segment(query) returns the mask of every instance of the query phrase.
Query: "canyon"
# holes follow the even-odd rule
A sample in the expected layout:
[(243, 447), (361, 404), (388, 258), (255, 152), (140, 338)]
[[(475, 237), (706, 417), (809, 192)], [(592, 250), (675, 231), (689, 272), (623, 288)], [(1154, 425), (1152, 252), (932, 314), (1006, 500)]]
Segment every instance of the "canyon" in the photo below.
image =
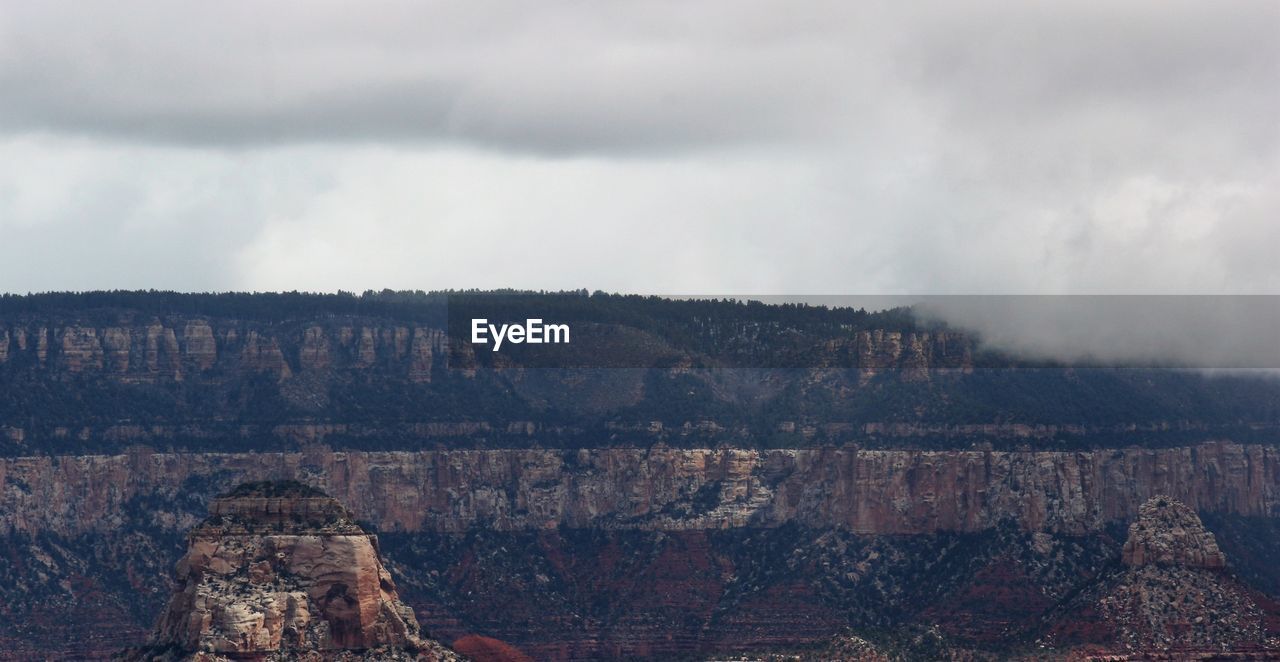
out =
[[(0, 542), (11, 558), (27, 558), (4, 590), (10, 622), (79, 644), (67, 653), (90, 656), (143, 639), (168, 592), (167, 567), (178, 556), (185, 531), (234, 507), (214, 497), (244, 481), (295, 479), (334, 495), (351, 507), (351, 518), (378, 532), (387, 564), (427, 636), (447, 642), (487, 637), (537, 659), (588, 659), (770, 649), (837, 636), (848, 628), (918, 622), (943, 609), (948, 646), (983, 646), (1048, 629), (1052, 641), (1074, 646), (1070, 628), (1052, 619), (1054, 606), (1107, 575), (1117, 558), (1154, 557), (1140, 536), (1122, 534), (1152, 496), (1167, 495), (1216, 518), (1275, 523), (1280, 502), (1280, 458), (1273, 447), (1214, 442), (1181, 448), (1129, 448), (1091, 452), (899, 451), (847, 449), (625, 449), (343, 452), (317, 447), (294, 453), (173, 454), (141, 449), (126, 455), (11, 458), (0, 460)], [(41, 612), (58, 604), (81, 618), (50, 621)], [(32, 636), (10, 629), (0, 635), (15, 651)], [(114, 625), (110, 636), (90, 625), (103, 617)], [(1247, 568), (1270, 578), (1264, 557)]]
[[(238, 597), (219, 602), (225, 628), (181, 630), (182, 614), (204, 608), (173, 597), (243, 587), (273, 625), (239, 634), (274, 643), (289, 619), (311, 644), (328, 645), (319, 623), (300, 618), (321, 608), (306, 586), (261, 565), (267, 552), (296, 549), (287, 530), (243, 540), (218, 520), (256, 507), (224, 496), (244, 482), (293, 481), (337, 501), (296, 501), (293, 511), (323, 515), (342, 503), (341, 531), (310, 530), (346, 540), (324, 566), (355, 566), (394, 578), (394, 596), (367, 590), (399, 615), (373, 630), (414, 632), (481, 659), (496, 651), (515, 659), (688, 658), (809, 648), (906, 659), (1009, 657), (1049, 650), (1068, 655), (1208, 646), (1217, 635), (1256, 653), (1280, 632), (1280, 571), (1271, 560), (1280, 532), (1280, 380), (1151, 368), (1034, 364), (994, 352), (963, 331), (922, 325), (901, 311), (876, 313), (591, 295), (508, 300), (395, 293), (352, 295), (188, 295), (126, 292), (0, 297), (0, 659), (96, 659), (150, 642), (213, 640), (240, 626)], [(466, 341), (468, 319), (502, 322), (541, 318), (573, 325), (573, 343), (476, 352)], [(1247, 617), (1217, 629), (1152, 607), (1171, 594), (1223, 613), (1238, 606)], [(224, 538), (232, 560), (206, 548)]]

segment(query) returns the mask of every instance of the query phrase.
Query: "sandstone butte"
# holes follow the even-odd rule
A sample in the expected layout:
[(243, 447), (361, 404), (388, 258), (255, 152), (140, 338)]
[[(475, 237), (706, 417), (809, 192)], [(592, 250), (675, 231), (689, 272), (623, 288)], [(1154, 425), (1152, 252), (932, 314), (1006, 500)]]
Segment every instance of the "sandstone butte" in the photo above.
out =
[(209, 517), (190, 532), (187, 552), (175, 566), (177, 588), (146, 647), (128, 652), (124, 659), (157, 661), (288, 660), (416, 660), (422, 662), (441, 662), (461, 659), (446, 648), (424, 636), (411, 608), (401, 602), (390, 574), (380, 561), (376, 537), (363, 530), (337, 500), (297, 482), (246, 483), (211, 504)]
[(1149, 500), (1139, 508), (1137, 519), (1130, 525), (1127, 538), (1122, 551), (1122, 560), (1125, 566), (1138, 567), (1150, 565), (1180, 566), (1202, 568), (1224, 568), (1227, 560), (1218, 547), (1214, 535), (1205, 530), (1197, 514), (1184, 504), (1162, 494)]
[(1275, 615), (1258, 603), (1261, 595), (1239, 582), (1228, 569), (1228, 560), (1219, 548), (1214, 535), (1205, 529), (1195, 510), (1167, 495), (1158, 495), (1144, 502), (1130, 526), (1121, 554), (1122, 570), (1086, 595), (1109, 624), (1116, 645), (1139, 659), (1233, 659), (1280, 660), (1280, 642), (1269, 631), (1267, 620)]

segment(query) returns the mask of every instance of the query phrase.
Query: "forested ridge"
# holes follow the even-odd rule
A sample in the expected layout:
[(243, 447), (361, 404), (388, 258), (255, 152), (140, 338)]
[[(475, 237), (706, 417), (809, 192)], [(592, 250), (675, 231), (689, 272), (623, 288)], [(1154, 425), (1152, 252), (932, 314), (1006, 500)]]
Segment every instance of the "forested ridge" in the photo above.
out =
[[(100, 292), (0, 295), (0, 444), (8, 455), (35, 452), (106, 452), (140, 444), (163, 448), (246, 450), (288, 448), (314, 440), (354, 448), (643, 445), (713, 446), (719, 444), (774, 447), (853, 443), (872, 446), (942, 448), (970, 446), (1072, 448), (1114, 444), (1169, 445), (1219, 438), (1269, 442), (1280, 419), (1280, 381), (1169, 370), (1067, 366), (1025, 362), (987, 350), (962, 332), (916, 322), (908, 308), (882, 311), (722, 299), (684, 299), (585, 292), (387, 292), (361, 294)], [(503, 321), (536, 318), (573, 325), (576, 336), (566, 354), (539, 354), (527, 346), (471, 351), (464, 328), (473, 316)]]

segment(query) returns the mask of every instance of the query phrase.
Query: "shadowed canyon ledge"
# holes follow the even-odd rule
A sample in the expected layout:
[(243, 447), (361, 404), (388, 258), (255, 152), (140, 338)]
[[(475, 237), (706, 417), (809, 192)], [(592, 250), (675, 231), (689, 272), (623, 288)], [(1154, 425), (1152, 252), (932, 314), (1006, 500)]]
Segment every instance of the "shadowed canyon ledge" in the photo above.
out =
[[(47, 531), (65, 535), (116, 530), (126, 526), (121, 514), (130, 500), (146, 497), (162, 504), (179, 494), (213, 495), (245, 480), (297, 479), (325, 490), (382, 531), (463, 531), (477, 526), (500, 530), (533, 530), (557, 527), (615, 529), (690, 530), (779, 526), (790, 522), (813, 527), (836, 526), (860, 533), (891, 534), (980, 531), (1010, 520), (1025, 530), (1080, 534), (1134, 518), (1144, 500), (1166, 493), (1198, 511), (1272, 517), (1280, 515), (1280, 448), (1212, 441), (1194, 446), (1158, 449), (1127, 448), (1072, 452), (861, 450), (853, 448), (760, 450), (728, 449), (445, 450), (412, 452), (335, 452), (320, 448), (303, 452), (248, 454), (170, 454), (147, 451), (108, 456), (25, 457), (0, 460), (0, 531), (33, 533)], [(182, 531), (195, 525), (203, 514), (159, 505), (153, 522), (162, 528)]]

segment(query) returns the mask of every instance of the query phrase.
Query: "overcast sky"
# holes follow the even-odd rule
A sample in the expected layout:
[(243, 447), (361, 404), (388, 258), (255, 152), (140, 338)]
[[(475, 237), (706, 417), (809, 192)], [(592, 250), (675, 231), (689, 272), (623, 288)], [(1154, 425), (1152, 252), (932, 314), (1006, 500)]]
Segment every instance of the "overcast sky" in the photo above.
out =
[(154, 2), (42, 2), (0, 2), (0, 291), (115, 288), (347, 290), (466, 287), (586, 288), (661, 293), (1280, 293), (1280, 2), (945, 2), (935, 3), (695, 1), (655, 2)]

